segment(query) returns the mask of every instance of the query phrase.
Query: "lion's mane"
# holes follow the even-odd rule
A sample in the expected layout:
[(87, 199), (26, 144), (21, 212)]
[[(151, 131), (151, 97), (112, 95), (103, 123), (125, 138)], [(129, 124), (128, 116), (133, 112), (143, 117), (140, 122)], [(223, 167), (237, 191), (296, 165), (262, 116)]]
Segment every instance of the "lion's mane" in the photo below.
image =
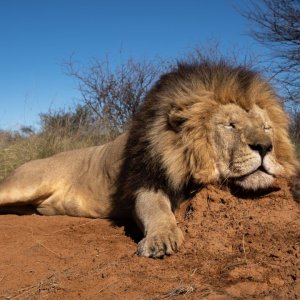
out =
[[(175, 69), (162, 77), (151, 90), (133, 121), (124, 153), (124, 159), (119, 177), (116, 182), (118, 186), (113, 198), (116, 203), (122, 202), (121, 206), (130, 208), (136, 192), (141, 188), (153, 190), (162, 190), (171, 200), (174, 208), (189, 193), (194, 181), (193, 174), (197, 173), (196, 183), (201, 184), (216, 182), (219, 178), (215, 171), (215, 161), (213, 151), (207, 137), (208, 132), (212, 131), (208, 121), (216, 108), (221, 105), (232, 103), (248, 111), (255, 105), (266, 111), (273, 122), (274, 136), (274, 149), (277, 160), (284, 168), (286, 177), (294, 176), (298, 164), (295, 158), (294, 148), (288, 136), (288, 118), (271, 86), (256, 72), (245, 67), (233, 67), (222, 61), (218, 63), (207, 61), (200, 63), (179, 63)], [(187, 137), (184, 142), (175, 128), (185, 131)], [(198, 127), (197, 135), (188, 134)], [(185, 111), (184, 107), (194, 107)]]

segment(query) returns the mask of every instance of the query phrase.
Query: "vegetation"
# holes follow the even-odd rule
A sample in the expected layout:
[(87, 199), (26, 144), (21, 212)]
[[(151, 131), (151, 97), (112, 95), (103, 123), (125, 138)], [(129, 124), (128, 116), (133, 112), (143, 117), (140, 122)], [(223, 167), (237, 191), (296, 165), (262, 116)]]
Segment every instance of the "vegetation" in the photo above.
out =
[(270, 50), (271, 63), (269, 68), (272, 80), (278, 83), (281, 91), (283, 91), (282, 99), (289, 111), (291, 116), (291, 136), (296, 145), (300, 157), (300, 64), (300, 0), (251, 0), (247, 10), (243, 11), (242, 15), (252, 22), (253, 26), (250, 32), (250, 36)]
[(300, 103), (300, 20), (300, 0), (251, 0), (248, 10), (241, 13), (253, 23), (253, 27), (250, 35), (257, 41), (269, 49), (272, 61), (272, 69), (273, 77), (277, 80), (280, 85), (281, 89), (285, 89), (284, 100), (294, 103)]
[(138, 61), (130, 58), (124, 63), (113, 68), (108, 60), (102, 61), (94, 60), (91, 65), (85, 68), (78, 69), (78, 66), (71, 60), (65, 64), (67, 74), (75, 79), (82, 99), (84, 109), (86, 109), (88, 117), (94, 124), (96, 120), (98, 126), (104, 130), (110, 135), (114, 135), (122, 132), (138, 109), (145, 95), (154, 82), (158, 79), (159, 75), (167, 70), (171, 66), (167, 62), (159, 59), (155, 61)]
[(296, 146), (298, 157), (300, 160), (300, 112), (299, 110), (292, 113), (291, 114), (291, 126), (290, 130), (291, 136)]
[(131, 59), (112, 70), (108, 61), (101, 62), (95, 60), (92, 65), (85, 70), (77, 71), (75, 64), (71, 61), (66, 64), (67, 74), (75, 78), (83, 101), (73, 109), (52, 111), (40, 115), (40, 129), (37, 133), (31, 127), (24, 127), (17, 131), (0, 131), (0, 180), (4, 178), (18, 166), (30, 160), (44, 158), (59, 152), (101, 144), (107, 142), (125, 130), (129, 121), (137, 110), (145, 95), (159, 75), (167, 69), (169, 64), (158, 60), (154, 62), (138, 62)]
[[(131, 59), (113, 69), (107, 61), (95, 61), (85, 69), (79, 67), (71, 60), (65, 65), (67, 74), (76, 80), (82, 101), (72, 109), (66, 110), (51, 111), (40, 115), (40, 128), (37, 132), (30, 127), (23, 127), (18, 131), (0, 131), (0, 180), (4, 178), (18, 166), (30, 160), (44, 158), (59, 152), (101, 144), (107, 142), (126, 129), (130, 121), (138, 109), (145, 95), (160, 75), (171, 68), (172, 63), (158, 59), (154, 61), (137, 61)], [(197, 48), (187, 56), (192, 60), (206, 59), (207, 55), (211, 58), (218, 59), (222, 56), (217, 44), (208, 49)], [(291, 134), (296, 144), (300, 146), (300, 111), (291, 114)], [(248, 66), (255, 66), (255, 59), (249, 55), (242, 63)], [(235, 63), (239, 61), (238, 53), (231, 53), (228, 59)]]
[(94, 123), (92, 125), (86, 115), (86, 108), (79, 106), (73, 111), (67, 111), (50, 112), (40, 116), (41, 122), (41, 131), (35, 132), (30, 128), (21, 128), (21, 130), (16, 132), (6, 131), (0, 131), (0, 180), (7, 176), (13, 170), (18, 166), (30, 160), (44, 158), (59, 152), (100, 144), (108, 141), (110, 137), (101, 133)]

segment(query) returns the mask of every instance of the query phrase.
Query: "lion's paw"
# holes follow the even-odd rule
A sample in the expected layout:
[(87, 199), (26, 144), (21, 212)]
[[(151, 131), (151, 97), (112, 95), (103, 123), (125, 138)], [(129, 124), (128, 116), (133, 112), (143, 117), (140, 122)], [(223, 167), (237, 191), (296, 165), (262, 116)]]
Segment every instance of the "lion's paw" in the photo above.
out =
[(176, 226), (175, 228), (164, 230), (160, 230), (147, 235), (146, 237), (139, 242), (137, 252), (138, 255), (147, 257), (156, 258), (161, 258), (166, 255), (170, 255), (177, 251), (183, 242), (184, 238), (181, 230)]

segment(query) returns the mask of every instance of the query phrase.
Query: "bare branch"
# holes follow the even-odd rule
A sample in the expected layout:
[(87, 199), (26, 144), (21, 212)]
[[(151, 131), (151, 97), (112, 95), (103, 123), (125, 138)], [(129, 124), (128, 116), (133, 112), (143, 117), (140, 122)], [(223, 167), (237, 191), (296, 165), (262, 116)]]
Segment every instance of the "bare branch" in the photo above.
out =
[(81, 94), (83, 104), (87, 106), (94, 115), (96, 119), (99, 119), (108, 129), (113, 131), (122, 132), (138, 109), (145, 95), (152, 85), (158, 78), (158, 76), (168, 68), (168, 64), (160, 60), (155, 62), (143, 61), (136, 61), (130, 58), (124, 63), (119, 66), (112, 68), (108, 59), (101, 61), (94, 59), (90, 65), (85, 69), (79, 71), (72, 58), (65, 64), (66, 73), (77, 81), (77, 87)]
[(281, 84), (286, 91), (285, 97), (287, 101), (300, 102), (300, 27), (300, 0), (252, 0), (250, 6), (246, 12), (242, 12), (242, 15), (252, 21), (256, 27), (256, 28), (249, 33), (255, 40), (269, 48), (274, 59), (273, 68), (274, 78)]

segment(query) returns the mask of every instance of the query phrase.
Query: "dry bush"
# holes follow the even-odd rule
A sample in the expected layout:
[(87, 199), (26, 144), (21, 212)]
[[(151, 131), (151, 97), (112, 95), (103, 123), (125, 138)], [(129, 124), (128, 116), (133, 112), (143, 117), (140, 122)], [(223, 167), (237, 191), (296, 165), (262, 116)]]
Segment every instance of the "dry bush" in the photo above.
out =
[(81, 102), (89, 111), (91, 116), (100, 124), (102, 129), (109, 134), (114, 135), (123, 132), (143, 101), (145, 95), (159, 76), (170, 68), (170, 63), (159, 59), (155, 61), (138, 61), (130, 58), (125, 62), (117, 66), (113, 67), (109, 60), (100, 61), (94, 59), (91, 64), (85, 68), (78, 69), (78, 65), (71, 59), (65, 65), (67, 75), (71, 76), (77, 83), (78, 89), (81, 95)]
[(291, 121), (290, 132), (293, 142), (295, 143), (298, 156), (300, 159), (300, 112), (298, 109), (290, 114), (291, 118)]
[(5, 147), (0, 147), (0, 180), (4, 178), (13, 170), (20, 165), (31, 160), (45, 158), (60, 152), (96, 145), (107, 141), (105, 137), (93, 135), (88, 135), (82, 136), (81, 134), (61, 135), (54, 132), (48, 132), (46, 133), (36, 134), (29, 137), (20, 137), (19, 139), (15, 140)]
[(27, 129), (21, 128), (19, 132), (12, 132), (6, 131), (0, 132), (0, 180), (4, 178), (13, 170), (20, 165), (30, 160), (45, 158), (60, 152), (91, 146), (98, 145), (106, 142), (112, 138), (102, 133), (96, 125), (91, 123), (91, 120), (86, 116), (87, 112), (84, 108), (77, 106), (74, 111), (51, 111), (40, 116), (41, 122), (41, 128), (40, 132), (36, 133)]
[[(159, 76), (172, 68), (174, 62), (157, 58), (155, 61), (138, 61), (131, 59), (115, 67), (107, 60), (102, 61), (94, 60), (87, 68), (79, 68), (72, 59), (65, 65), (67, 74), (75, 79), (81, 96), (79, 104), (74, 109), (51, 111), (40, 115), (41, 129), (36, 133), (31, 127), (22, 127), (18, 132), (0, 131), (0, 180), (9, 174), (15, 168), (25, 162), (30, 160), (44, 158), (59, 152), (101, 144), (107, 142), (126, 129), (130, 121), (138, 109), (146, 94)], [(212, 44), (203, 48), (198, 46), (186, 56), (191, 62), (195, 60), (199, 61), (209, 59), (217, 60), (224, 59), (235, 64), (240, 63), (249, 67), (258, 66), (256, 58), (251, 55), (241, 55), (245, 51), (232, 51), (225, 56), (219, 44)], [(239, 60), (243, 56), (244, 60)]]
[(250, 35), (257, 41), (268, 48), (270, 51), (272, 62), (272, 70), (274, 77), (279, 83), (282, 89), (286, 89), (284, 99), (293, 103), (300, 103), (299, 93), (300, 89), (300, 54), (299, 50), (300, 36), (300, 0), (251, 0), (246, 11), (241, 14), (251, 21), (254, 25)]
[(30, 127), (23, 127), (18, 132), (0, 131), (0, 180), (7, 176), (13, 169), (29, 160), (44, 158), (59, 152), (101, 144), (110, 140), (125, 129), (140, 105), (145, 95), (162, 72), (166, 71), (168, 63), (159, 60), (152, 62), (129, 60), (113, 69), (108, 61), (100, 62), (95, 60), (87, 69), (77, 70), (74, 63), (70, 60), (66, 65), (67, 73), (77, 81), (82, 98), (81, 104), (72, 109), (52, 111), (40, 115), (41, 128), (37, 133)]

